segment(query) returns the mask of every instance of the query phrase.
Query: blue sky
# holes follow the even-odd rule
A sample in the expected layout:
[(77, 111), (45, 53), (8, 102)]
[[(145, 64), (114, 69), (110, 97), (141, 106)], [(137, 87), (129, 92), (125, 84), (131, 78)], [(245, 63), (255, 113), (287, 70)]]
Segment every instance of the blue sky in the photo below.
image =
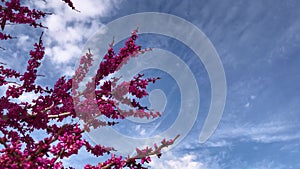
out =
[[(280, 1), (276, 0), (230, 0), (220, 1), (188, 0), (184, 1), (176, 0), (161, 1), (157, 0), (148, 1), (144, 0), (118, 1), (95, 1), (89, 0), (83, 3), (77, 0), (73, 3), (82, 13), (77, 13), (63, 6), (61, 2), (50, 2), (46, 5), (42, 3), (35, 4), (42, 8), (53, 10), (55, 14), (46, 18), (45, 22), (49, 29), (45, 31), (46, 57), (40, 73), (45, 74), (47, 81), (43, 77), (38, 81), (44, 85), (52, 84), (54, 79), (62, 75), (72, 75), (76, 63), (87, 41), (97, 30), (105, 28), (106, 24), (118, 18), (139, 12), (160, 12), (174, 15), (184, 19), (193, 24), (207, 36), (216, 50), (222, 63), (226, 77), (227, 88), (226, 103), (222, 118), (214, 134), (204, 143), (199, 143), (199, 134), (202, 128), (209, 109), (211, 98), (211, 86), (209, 77), (204, 65), (189, 47), (174, 38), (160, 35), (148, 34), (141, 35), (138, 41), (142, 46), (158, 48), (170, 51), (184, 61), (195, 76), (201, 100), (197, 119), (190, 132), (174, 147), (163, 155), (161, 159), (153, 159), (152, 168), (159, 169), (176, 168), (201, 169), (237, 169), (241, 168), (250, 169), (300, 169), (300, 163), (298, 159), (300, 155), (300, 103), (300, 76), (299, 72), (300, 62), (300, 40), (299, 1), (295, 0)], [(149, 137), (171, 127), (178, 114), (181, 99), (178, 85), (172, 76), (160, 70), (153, 70), (144, 71), (149, 76), (163, 76), (162, 80), (155, 85), (150, 86), (150, 90), (159, 89), (164, 92), (167, 101), (163, 117), (147, 124), (127, 121), (115, 129), (125, 135), (136, 137)], [(2, 52), (0, 61), (10, 63), (9, 66), (22, 70), (26, 60), (16, 57), (31, 49), (32, 43), (37, 40), (41, 31), (33, 33), (26, 31), (27, 27), (19, 27), (11, 31), (17, 32), (19, 38), (6, 45), (19, 47), (17, 51), (10, 49)], [(79, 157), (72, 157), (64, 162), (80, 167), (86, 162), (96, 163), (97, 159), (82, 151)], [(27, 99), (35, 96), (30, 94), (20, 99)], [(188, 30), (183, 30), (188, 36)], [(115, 44), (117, 48), (121, 44)], [(151, 129), (151, 133), (145, 133)], [(156, 126), (154, 131), (152, 125)], [(111, 42), (101, 42), (107, 44)]]

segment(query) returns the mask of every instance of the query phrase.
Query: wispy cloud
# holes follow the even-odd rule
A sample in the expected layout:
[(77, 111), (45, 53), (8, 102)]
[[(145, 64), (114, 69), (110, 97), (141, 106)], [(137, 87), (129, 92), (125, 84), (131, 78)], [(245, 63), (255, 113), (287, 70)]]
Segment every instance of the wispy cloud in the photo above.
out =
[(225, 140), (219, 139), (221, 140), (217, 140), (215, 141), (211, 140), (207, 141), (204, 145), (206, 146), (204, 147), (228, 147), (232, 145), (233, 144), (229, 141), (227, 141), (224, 139)]
[(251, 168), (252, 169), (284, 169), (288, 166), (285, 166), (278, 164), (273, 161), (263, 160), (263, 161), (255, 163)]
[(212, 140), (219, 142), (224, 139), (228, 141), (235, 139), (239, 140), (240, 141), (250, 141), (262, 143), (282, 142), (296, 140), (300, 140), (300, 132), (296, 129), (300, 126), (281, 122), (268, 122), (270, 123), (256, 124), (246, 124), (238, 126), (236, 125), (232, 126), (224, 127), (217, 131), (213, 137)]

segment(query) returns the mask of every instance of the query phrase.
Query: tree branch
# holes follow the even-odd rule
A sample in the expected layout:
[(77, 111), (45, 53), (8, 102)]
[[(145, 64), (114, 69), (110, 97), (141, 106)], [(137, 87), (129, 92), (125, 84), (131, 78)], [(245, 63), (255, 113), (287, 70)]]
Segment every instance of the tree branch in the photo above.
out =
[[(124, 167), (129, 164), (131, 164), (131, 162), (137, 159), (141, 159), (146, 157), (149, 156), (160, 154), (160, 151), (164, 148), (170, 146), (167, 144), (163, 144), (161, 145), (156, 149), (144, 155), (137, 155), (133, 157), (127, 158), (126, 163)], [(101, 169), (108, 169), (112, 167), (112, 166), (116, 164), (114, 163), (110, 163), (105, 166), (101, 167)], [(172, 143), (176, 141), (180, 136), (179, 134), (173, 139)]]

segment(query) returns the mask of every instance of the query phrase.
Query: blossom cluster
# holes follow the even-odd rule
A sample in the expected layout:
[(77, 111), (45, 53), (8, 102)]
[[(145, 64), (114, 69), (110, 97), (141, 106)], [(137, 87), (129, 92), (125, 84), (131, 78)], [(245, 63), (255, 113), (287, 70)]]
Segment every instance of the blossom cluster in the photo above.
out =
[[(94, 166), (87, 164), (84, 168), (89, 169), (122, 168), (127, 167), (134, 169), (147, 168), (143, 165), (151, 161), (150, 156), (156, 155), (160, 158), (162, 148), (167, 147), (172, 144), (178, 137), (178, 136), (168, 141), (163, 140), (160, 146), (154, 145), (154, 149), (147, 147), (141, 150), (137, 148), (137, 155), (125, 157), (119, 156), (113, 153), (114, 148), (101, 145), (91, 145), (88, 141), (83, 138), (83, 133), (90, 131), (91, 127), (95, 128), (117, 124), (117, 119), (123, 119), (130, 116), (142, 118), (155, 118), (160, 116), (160, 112), (154, 112), (146, 107), (141, 105), (138, 100), (148, 95), (147, 90), (148, 83), (153, 83), (160, 78), (143, 78), (143, 74), (139, 74), (129, 81), (120, 82), (120, 78), (116, 77), (109, 79), (108, 76), (117, 71), (132, 57), (136, 57), (148, 50), (136, 45), (136, 40), (138, 36), (136, 29), (126, 41), (124, 47), (116, 54), (113, 48), (113, 43), (111, 44), (98, 68), (96, 75), (92, 77), (86, 85), (85, 90), (79, 91), (80, 82), (84, 81), (93, 61), (93, 55), (90, 50), (82, 57), (73, 77), (69, 78), (63, 76), (58, 79), (53, 86), (42, 86), (36, 83), (38, 76), (38, 70), (41, 64), (45, 54), (45, 48), (43, 44), (42, 35), (29, 53), (30, 57), (25, 72), (19, 72), (11, 68), (0, 62), (0, 87), (5, 90), (5, 94), (0, 98), (0, 168), (36, 168), (40, 169), (47, 168), (64, 168), (63, 164), (61, 160), (77, 154), (82, 147), (88, 152), (96, 156), (112, 155), (107, 160)], [(44, 27), (37, 20), (45, 17), (47, 13), (21, 5), (20, 0), (11, 0), (9, 1), (1, 0), (0, 9), (1, 27), (3, 32), (7, 23), (24, 24), (28, 24), (34, 27)], [(33, 92), (38, 96), (30, 102), (26, 101), (15, 101), (23, 95)], [(38, 140), (31, 135), (36, 131), (47, 133), (47, 136)], [(0, 32), (0, 39), (5, 40), (12, 37)], [(76, 10), (71, 1), (67, 0), (62, 0), (66, 3), (73, 9)], [(80, 119), (86, 124), (82, 127), (73, 119)], [(125, 104), (131, 109), (127, 110), (121, 110), (121, 104)], [(111, 121), (102, 121), (98, 119), (103, 116)], [(72, 119), (70, 122), (63, 122), (67, 118)], [(128, 93), (132, 96), (128, 98)]]
[(12, 39), (11, 35), (8, 34), (8, 35), (1, 32), (0, 33), (0, 40), (3, 40)]
[[(31, 9), (22, 2), (19, 0), (1, 0), (0, 3), (0, 19), (1, 17), (0, 25), (3, 32), (5, 27), (8, 24), (12, 25), (15, 24), (25, 24), (31, 26), (35, 28), (40, 27), (46, 28), (39, 20), (43, 18), (47, 15), (52, 14), (39, 10), (35, 9)], [(2, 32), (0, 32), (0, 40), (5, 40), (13, 38), (10, 34), (6, 34)], [(71, 0), (61, 0), (64, 2), (70, 7), (74, 10), (76, 10), (77, 11), (73, 4)]]
[[(147, 49), (141, 49), (141, 46), (136, 45), (136, 41), (138, 36), (137, 30), (134, 30), (131, 35), (126, 41), (124, 47), (120, 49), (119, 53), (117, 55), (113, 48), (113, 42), (110, 46), (103, 60), (99, 65), (96, 75), (90, 79), (90, 80), (86, 85), (84, 91), (78, 91), (79, 84), (85, 77), (88, 71), (88, 66), (91, 66), (91, 62), (93, 61), (90, 51), (86, 53), (86, 55), (81, 58), (80, 64), (73, 78), (73, 94), (81, 97), (74, 97), (73, 99), (77, 115), (81, 119), (85, 122), (85, 128), (87, 131), (91, 127), (97, 128), (98, 126), (113, 125), (118, 122), (112, 121), (106, 123), (98, 119), (97, 117), (103, 115), (108, 118), (113, 119), (123, 119), (130, 116), (138, 117), (155, 118), (160, 116), (160, 112), (156, 112), (150, 111), (147, 107), (141, 106), (137, 100), (133, 98), (129, 98), (126, 94), (130, 94), (138, 99), (140, 99), (148, 95), (146, 88), (149, 83), (156, 83), (154, 82), (160, 78), (150, 78), (142, 79), (143, 75), (139, 74), (130, 81), (120, 81), (120, 78), (115, 77), (111, 79), (105, 79), (111, 74), (121, 69), (122, 66), (132, 57), (136, 57), (140, 54), (144, 53)], [(130, 108), (125, 110), (120, 108), (119, 104), (125, 104)]]
[[(30, 9), (30, 8), (21, 4), (20, 0), (11, 0), (9, 1), (5, 0), (1, 0), (0, 9), (1, 26), (2, 32), (7, 24), (27, 24), (34, 27), (44, 27), (42, 24), (37, 21), (38, 20), (46, 16), (47, 13), (44, 12), (39, 10), (34, 9)], [(9, 37), (8, 35), (5, 37)], [(2, 36), (4, 35), (3, 33)]]

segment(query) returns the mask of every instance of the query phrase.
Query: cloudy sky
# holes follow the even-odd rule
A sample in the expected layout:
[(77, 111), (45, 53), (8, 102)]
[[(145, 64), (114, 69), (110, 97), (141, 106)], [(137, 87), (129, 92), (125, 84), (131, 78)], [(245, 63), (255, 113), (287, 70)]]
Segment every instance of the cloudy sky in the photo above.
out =
[[(46, 45), (46, 57), (39, 73), (47, 76), (38, 80), (40, 84), (47, 85), (52, 84), (56, 78), (62, 75), (71, 76), (78, 60), (89, 39), (95, 36), (95, 32), (105, 32), (106, 25), (119, 18), (132, 14), (146, 12), (156, 12), (174, 15), (194, 25), (203, 32), (214, 47), (223, 66), (227, 85), (226, 103), (221, 120), (212, 136), (205, 143), (199, 142), (199, 135), (203, 128), (211, 103), (211, 83), (206, 66), (197, 56), (190, 46), (173, 37), (146, 33), (140, 36), (139, 43), (144, 47), (152, 47), (169, 51), (182, 60), (189, 68), (195, 78), (200, 96), (199, 109), (191, 130), (181, 139), (179, 143), (164, 154), (161, 159), (154, 158), (150, 165), (155, 169), (183, 168), (194, 169), (237, 169), (241, 168), (250, 169), (300, 169), (300, 163), (298, 159), (300, 155), (300, 92), (300, 76), (299, 72), (300, 62), (300, 20), (300, 2), (296, 0), (281, 1), (277, 0), (228, 0), (222, 1), (188, 0), (184, 1), (176, 0), (161, 1), (157, 0), (148, 1), (144, 0), (119, 1), (91, 0), (82, 1), (74, 0), (74, 5), (81, 13), (73, 11), (57, 0), (32, 4), (46, 10), (53, 11), (53, 15), (47, 17), (44, 22), (49, 29), (32, 32), (26, 27), (18, 27), (11, 30), (19, 37), (3, 45), (8, 49), (1, 52), (0, 62), (5, 62), (19, 70), (24, 70), (25, 57), (19, 57), (32, 48), (32, 44), (37, 41), (40, 33), (45, 30), (44, 41)], [(145, 138), (160, 134), (172, 126), (180, 112), (180, 106), (184, 99), (180, 92), (183, 84), (178, 84), (175, 77), (170, 73), (157, 69), (143, 70), (147, 76), (161, 76), (162, 80), (149, 88), (157, 95), (151, 106), (165, 111), (160, 119), (146, 123), (140, 121), (128, 120), (119, 126), (113, 128), (121, 134), (136, 138)], [(97, 159), (82, 151), (78, 157), (72, 157), (63, 162), (79, 168), (86, 162), (96, 163)], [(178, 28), (187, 38), (191, 32), (179, 23)], [(155, 28), (159, 29), (169, 24), (152, 22)], [(133, 27), (137, 27), (136, 21), (125, 23)], [(124, 27), (120, 26), (115, 29), (122, 31)], [(116, 43), (116, 48), (121, 46), (122, 38), (120, 43)], [(28, 95), (22, 99), (27, 99), (34, 96)], [(182, 129), (188, 124), (182, 123)], [(143, 25), (147, 20), (137, 24)], [(108, 44), (112, 41), (107, 41), (102, 44)], [(190, 41), (198, 41), (190, 37)]]

